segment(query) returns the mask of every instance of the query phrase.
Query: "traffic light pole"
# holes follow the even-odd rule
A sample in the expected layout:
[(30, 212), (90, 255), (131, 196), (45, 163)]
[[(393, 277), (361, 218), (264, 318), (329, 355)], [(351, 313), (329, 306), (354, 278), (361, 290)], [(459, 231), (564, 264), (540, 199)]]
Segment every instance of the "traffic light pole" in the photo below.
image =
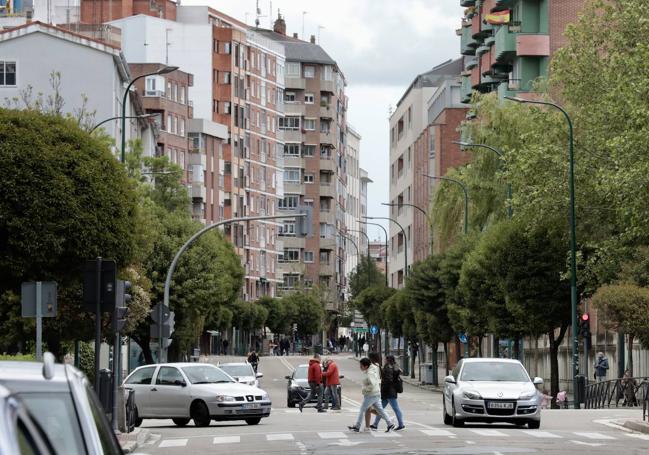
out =
[(101, 286), (102, 258), (97, 256), (96, 263), (96, 298), (95, 321), (95, 392), (99, 395), (99, 386), (100, 374), (99, 370), (100, 360), (101, 336)]
[[(280, 219), (301, 218), (307, 217), (307, 213), (296, 213), (298, 214), (286, 215), (258, 216), (234, 218), (226, 220), (204, 227), (192, 236), (177, 252), (167, 272), (165, 281), (163, 303), (165, 307), (169, 308), (169, 296), (172, 276), (179, 260), (183, 253), (199, 238), (206, 233), (219, 227), (227, 224), (251, 221)], [(162, 326), (160, 322), (159, 333), (158, 363), (166, 362), (166, 347), (163, 347)], [(161, 305), (159, 310), (160, 319), (162, 322), (162, 313), (163, 309)]]

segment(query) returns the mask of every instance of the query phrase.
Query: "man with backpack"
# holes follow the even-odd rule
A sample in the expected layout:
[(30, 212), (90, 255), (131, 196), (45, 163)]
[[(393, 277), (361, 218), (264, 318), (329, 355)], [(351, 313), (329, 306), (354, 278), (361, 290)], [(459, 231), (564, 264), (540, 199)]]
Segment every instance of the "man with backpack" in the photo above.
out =
[[(382, 369), (381, 390), (381, 398), (383, 409), (389, 403), (393, 410), (397, 419), (398, 425), (395, 431), (399, 431), (405, 429), (402, 412), (398, 403), (398, 394), (403, 392), (403, 384), (401, 376), (402, 371), (396, 363), (395, 357), (389, 354), (386, 358), (386, 362)], [(369, 427), (373, 430), (378, 429), (380, 418), (377, 414), (374, 423)]]

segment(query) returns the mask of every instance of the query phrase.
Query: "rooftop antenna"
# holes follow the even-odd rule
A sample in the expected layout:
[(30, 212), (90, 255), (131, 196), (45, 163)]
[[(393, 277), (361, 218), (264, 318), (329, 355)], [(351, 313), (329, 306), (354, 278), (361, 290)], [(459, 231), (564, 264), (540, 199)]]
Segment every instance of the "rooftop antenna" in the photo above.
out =
[(269, 16), (268, 14), (269, 22), (269, 29), (272, 30), (273, 28), (273, 15), (272, 0), (269, 3)]
[(304, 31), (305, 25), (305, 15), (309, 13), (307, 11), (303, 11), (302, 14), (302, 34), (301, 36), (303, 41), (304, 39), (305, 35), (305, 29)]
[(259, 0), (256, 0), (256, 12), (255, 27), (258, 28), (259, 28), (260, 24), (260, 19), (265, 17), (267, 16), (261, 15), (261, 10), (259, 6)]

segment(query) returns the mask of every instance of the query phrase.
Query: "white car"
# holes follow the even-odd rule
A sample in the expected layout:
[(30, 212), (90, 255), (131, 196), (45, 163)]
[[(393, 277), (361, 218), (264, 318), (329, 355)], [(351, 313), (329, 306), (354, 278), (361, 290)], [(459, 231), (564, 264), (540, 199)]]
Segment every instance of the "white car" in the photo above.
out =
[(468, 358), (460, 360), (450, 375), (445, 378), (443, 397), (443, 416), (445, 424), (460, 427), (466, 422), (500, 422), (511, 423), (521, 426), (527, 424), (530, 429), (539, 429), (541, 420), (541, 406), (542, 396), (535, 386), (544, 383), (541, 378), (531, 379), (524, 367), (518, 360), (491, 358)]
[(271, 401), (268, 394), (259, 388), (239, 383), (223, 371), (214, 365), (202, 363), (170, 363), (143, 366), (134, 370), (124, 381), (124, 386), (135, 391), (136, 425), (140, 425), (143, 419), (172, 419), (177, 426), (185, 426), (191, 419), (197, 427), (209, 426), (211, 420), (222, 421), (243, 420), (250, 425), (257, 425), (262, 418), (270, 416), (271, 409)]
[(217, 366), (240, 383), (258, 387), (259, 383), (258, 379), (264, 376), (259, 372), (256, 374), (251, 364), (247, 362), (240, 362), (238, 363), (219, 363)]

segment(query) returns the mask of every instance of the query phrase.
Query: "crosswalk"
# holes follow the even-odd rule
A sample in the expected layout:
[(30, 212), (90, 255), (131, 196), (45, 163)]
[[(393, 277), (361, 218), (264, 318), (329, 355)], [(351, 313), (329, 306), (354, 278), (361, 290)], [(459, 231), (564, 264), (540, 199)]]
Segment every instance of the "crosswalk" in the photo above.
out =
[[(497, 440), (504, 440), (511, 438), (536, 440), (543, 439), (553, 440), (562, 439), (575, 442), (581, 441), (585, 444), (590, 443), (603, 443), (628, 437), (633, 438), (638, 436), (632, 433), (621, 433), (615, 436), (592, 431), (588, 432), (556, 432), (536, 430), (501, 430), (481, 428), (477, 429), (451, 429), (429, 427), (424, 429), (409, 429), (402, 432), (390, 432), (378, 431), (355, 433), (339, 431), (332, 431), (287, 433), (249, 434), (221, 436), (213, 437), (212, 444), (217, 445), (231, 445), (245, 443), (255, 444), (263, 441), (273, 443), (321, 440), (325, 442), (338, 441), (344, 443), (360, 440), (368, 442), (374, 439), (378, 440), (420, 437), (465, 440), (473, 439), (477, 437), (490, 438)], [(169, 438), (156, 441), (158, 448), (179, 448), (186, 447), (190, 442), (190, 438)]]

